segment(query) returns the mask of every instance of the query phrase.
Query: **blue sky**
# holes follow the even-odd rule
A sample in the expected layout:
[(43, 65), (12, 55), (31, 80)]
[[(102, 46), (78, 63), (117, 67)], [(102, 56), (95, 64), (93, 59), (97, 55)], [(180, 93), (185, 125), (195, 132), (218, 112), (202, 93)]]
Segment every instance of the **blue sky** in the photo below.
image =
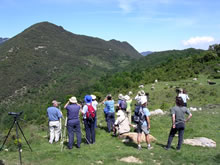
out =
[(157, 51), (177, 49), (183, 49), (191, 47), (205, 49), (207, 49), (209, 44), (220, 43), (220, 0), (0, 0), (0, 23), (0, 37), (13, 37), (35, 23), (46, 21), (56, 24), (73, 33), (86, 35), (101, 38), (105, 40), (115, 39), (121, 41), (128, 41), (138, 52), (147, 51)]

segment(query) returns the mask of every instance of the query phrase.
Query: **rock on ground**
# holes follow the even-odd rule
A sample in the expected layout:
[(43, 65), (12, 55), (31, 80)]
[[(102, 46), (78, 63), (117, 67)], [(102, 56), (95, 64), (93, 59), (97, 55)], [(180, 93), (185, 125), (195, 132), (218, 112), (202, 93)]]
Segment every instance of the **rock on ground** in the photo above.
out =
[(151, 115), (164, 115), (166, 113), (162, 111), (164, 110), (158, 109), (155, 110), (150, 112)]
[(184, 144), (186, 144), (194, 146), (210, 147), (216, 147), (216, 142), (211, 139), (209, 139), (205, 137), (198, 137), (196, 138), (190, 139), (186, 139), (184, 140)]
[(130, 157), (125, 157), (120, 159), (120, 161), (122, 161), (128, 163), (133, 163), (142, 164), (142, 161), (137, 158), (136, 158), (132, 156), (128, 156)]
[[(137, 133), (135, 132), (128, 132), (130, 133), (126, 133), (119, 136), (119, 138), (126, 139), (128, 139), (133, 142), (137, 144)], [(141, 140), (141, 142), (146, 142), (145, 135), (146, 134), (142, 133)], [(156, 138), (151, 135), (149, 135), (150, 141), (151, 142), (157, 141), (156, 140)]]

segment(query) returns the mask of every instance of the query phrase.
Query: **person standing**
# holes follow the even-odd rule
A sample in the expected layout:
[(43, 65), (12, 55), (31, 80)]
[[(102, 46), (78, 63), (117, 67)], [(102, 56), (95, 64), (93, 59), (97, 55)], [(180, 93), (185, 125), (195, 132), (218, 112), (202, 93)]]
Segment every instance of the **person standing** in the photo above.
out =
[(95, 119), (93, 118), (88, 117), (88, 115), (87, 114), (91, 112), (89, 111), (93, 111), (95, 114), (95, 110), (93, 106), (92, 105), (92, 97), (90, 95), (86, 95), (84, 99), (84, 100), (86, 104), (85, 106), (84, 104), (82, 111), (84, 124), (85, 126), (86, 135), (87, 143), (90, 144), (94, 144), (95, 142)]
[(126, 111), (129, 121), (130, 125), (131, 123), (131, 107), (132, 99), (127, 95), (126, 94), (125, 99), (127, 106)]
[(95, 95), (91, 95), (92, 99), (92, 105), (94, 108), (96, 113), (95, 118), (95, 124), (94, 125), (96, 129), (97, 127), (97, 110), (98, 102), (96, 100), (96, 96)]
[(121, 93), (118, 95), (118, 100), (116, 106), (116, 113), (120, 108), (121, 110), (120, 105), (124, 97)]
[(103, 102), (105, 105), (107, 109), (107, 118), (106, 116), (107, 120), (106, 118), (107, 122), (107, 126), (109, 134), (113, 129), (113, 127), (115, 120), (115, 115), (114, 104), (114, 100), (111, 99), (113, 98), (109, 95), (108, 94), (107, 98), (105, 98)]
[(190, 100), (190, 98), (189, 98), (185, 89), (183, 89), (185, 90), (181, 89), (179, 94), (178, 97), (181, 97), (183, 101), (184, 105), (183, 103), (183, 106), (187, 107), (187, 100)]
[(69, 100), (65, 105), (64, 107), (67, 111), (67, 126), (69, 142), (68, 143), (68, 148), (71, 149), (72, 149), (74, 141), (74, 132), (76, 135), (77, 139), (77, 143), (76, 147), (79, 148), (80, 148), (81, 140), (81, 130), (80, 126), (79, 113), (81, 108), (80, 105), (77, 104), (77, 100), (74, 96), (69, 99)]
[[(171, 109), (172, 121), (172, 125), (168, 139), (167, 145), (166, 145), (165, 149), (168, 150), (170, 149), (173, 138), (175, 135), (177, 131), (178, 133), (178, 144), (176, 148), (178, 151), (182, 148), (181, 147), (183, 140), (184, 131), (185, 127), (185, 123), (189, 121), (192, 116), (192, 115), (189, 110), (185, 107), (184, 108), (184, 103), (181, 97), (176, 97), (176, 106), (175, 106)], [(188, 114), (188, 117), (185, 121), (185, 114)]]
[(140, 120), (137, 124), (137, 129), (138, 137), (137, 135), (138, 148), (140, 151), (141, 147), (141, 139), (142, 133), (143, 131), (145, 135), (145, 139), (147, 143), (147, 147), (148, 149), (152, 149), (150, 142), (149, 136), (150, 132), (150, 113), (147, 107), (146, 108), (147, 102), (147, 101), (146, 97), (142, 97), (140, 102), (141, 104), (140, 108), (139, 109), (139, 114)]
[(62, 114), (60, 109), (56, 108), (58, 107), (58, 102), (55, 100), (52, 101), (53, 106), (47, 108), (47, 113), (49, 122), (49, 126), (50, 136), (49, 143), (52, 144), (55, 139), (55, 142), (58, 142), (59, 141), (60, 125), (59, 119), (62, 118)]

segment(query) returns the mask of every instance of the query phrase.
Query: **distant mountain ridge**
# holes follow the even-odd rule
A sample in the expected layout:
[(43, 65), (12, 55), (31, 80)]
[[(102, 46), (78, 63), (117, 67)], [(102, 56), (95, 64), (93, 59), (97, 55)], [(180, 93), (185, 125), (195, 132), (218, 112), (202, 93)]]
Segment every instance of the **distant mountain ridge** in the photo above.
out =
[(144, 56), (146, 56), (155, 52), (150, 51), (146, 51), (144, 52), (139, 53)]
[(106, 73), (119, 71), (133, 60), (143, 57), (128, 43), (114, 40), (106, 41), (98, 38), (74, 34), (65, 30), (61, 27), (48, 22), (41, 22), (43, 23), (38, 23), (26, 29), (21, 33), (7, 41), (6, 43), (0, 45), (0, 97), (1, 103), (10, 102), (18, 96), (22, 97), (30, 95), (34, 93), (36, 95), (43, 89), (45, 97), (49, 97), (63, 98), (68, 94), (76, 94), (78, 89), (83, 86), (88, 87), (101, 76)]
[(4, 38), (0, 37), (0, 44), (1, 44), (8, 40), (10, 38)]

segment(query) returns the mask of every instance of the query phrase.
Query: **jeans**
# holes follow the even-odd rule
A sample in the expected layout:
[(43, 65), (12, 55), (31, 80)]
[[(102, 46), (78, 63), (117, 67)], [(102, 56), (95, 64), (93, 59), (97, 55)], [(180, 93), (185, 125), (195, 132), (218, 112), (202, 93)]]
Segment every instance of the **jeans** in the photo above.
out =
[(115, 121), (115, 116), (114, 112), (112, 113), (108, 113), (107, 116), (107, 122), (108, 132), (112, 132), (110, 131), (113, 130), (113, 126)]
[(86, 139), (87, 143), (91, 144), (95, 143), (95, 122), (93, 121), (91, 121), (84, 119), (84, 122), (86, 134)]
[(76, 133), (77, 141), (77, 147), (80, 148), (81, 140), (81, 135), (80, 122), (76, 123), (68, 123), (67, 126), (69, 140), (68, 147), (70, 150), (73, 146), (74, 140), (74, 133)]
[(175, 136), (175, 135), (178, 130), (178, 142), (177, 149), (179, 150), (181, 147), (183, 141), (183, 137), (184, 133), (185, 125), (184, 123), (179, 123), (174, 126), (176, 126), (175, 128), (171, 128), (167, 144), (167, 148), (170, 148), (171, 146), (172, 141), (174, 136)]

